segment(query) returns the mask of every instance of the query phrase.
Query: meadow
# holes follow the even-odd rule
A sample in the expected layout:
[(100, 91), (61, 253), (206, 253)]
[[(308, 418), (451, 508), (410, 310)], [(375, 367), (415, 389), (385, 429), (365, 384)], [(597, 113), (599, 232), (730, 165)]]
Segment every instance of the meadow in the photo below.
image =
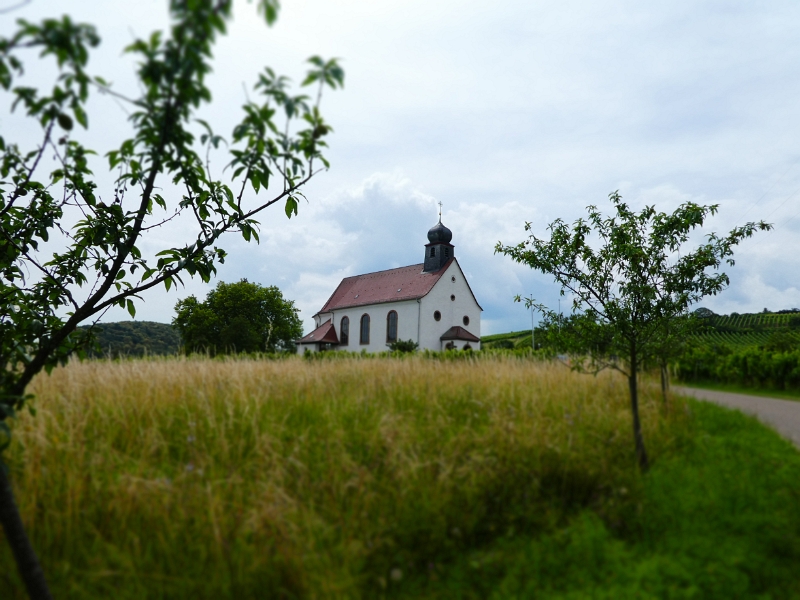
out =
[[(649, 598), (800, 598), (800, 454), (788, 443), (749, 417), (676, 397), (664, 405), (655, 386), (644, 385), (641, 416), (653, 467), (644, 477), (635, 467), (626, 382), (611, 372), (594, 377), (572, 373), (562, 365), (503, 356), (446, 360), (419, 356), (400, 359), (279, 360), (183, 358), (74, 362), (34, 381), (36, 416), (21, 414), (13, 425), (14, 441), (5, 456), (21, 511), (56, 598)], [(6, 541), (0, 537), (0, 598), (23, 598)]]

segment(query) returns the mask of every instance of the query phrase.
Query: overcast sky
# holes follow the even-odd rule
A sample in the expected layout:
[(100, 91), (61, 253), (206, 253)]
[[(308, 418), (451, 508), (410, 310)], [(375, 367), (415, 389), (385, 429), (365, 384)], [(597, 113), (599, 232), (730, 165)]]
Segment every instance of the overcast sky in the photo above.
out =
[[(750, 220), (766, 219), (776, 228), (739, 245), (728, 291), (702, 304), (721, 313), (800, 307), (797, 265), (800, 247), (800, 2), (708, 2), (558, 1), (285, 0), (276, 26), (268, 29), (256, 15), (253, 3), (235, 2), (235, 21), (217, 47), (211, 85), (215, 100), (202, 116), (227, 135), (259, 71), (266, 65), (299, 81), (308, 55), (338, 56), (346, 70), (346, 89), (325, 96), (322, 111), (336, 129), (330, 140), (331, 170), (312, 181), (298, 217), (287, 220), (280, 206), (262, 215), (261, 245), (246, 244), (234, 235), (227, 239), (228, 258), (217, 279), (234, 281), (244, 277), (264, 285), (278, 285), (299, 306), (306, 328), (342, 277), (421, 262), (426, 231), (437, 222), (437, 202), (443, 202), (443, 222), (452, 230), (455, 252), (483, 309), (482, 334), (530, 328), (530, 313), (511, 300), (515, 294), (531, 295), (555, 308), (559, 297), (551, 279), (494, 254), (495, 242), (510, 244), (524, 240), (523, 222), (530, 220), (541, 237), (552, 219), (575, 220), (592, 203), (606, 210), (608, 193), (618, 189), (636, 210), (649, 203), (669, 212), (686, 200), (721, 206), (708, 230), (723, 231)], [(12, 32), (16, 18), (33, 20), (69, 13), (75, 20), (96, 24), (103, 41), (88, 70), (113, 81), (118, 91), (137, 96), (131, 61), (120, 54), (126, 44), (168, 24), (166, 1), (36, 0), (0, 18), (3, 36)], [(104, 154), (130, 134), (123, 108), (107, 96), (93, 98), (86, 143)], [(176, 300), (211, 289), (198, 280), (172, 291), (153, 290), (138, 309), (137, 319), (170, 322)], [(17, 115), (9, 116), (7, 95), (0, 111), (0, 127), (6, 139), (34, 134)], [(177, 223), (148, 246), (168, 245), (182, 230)], [(26, 70), (31, 79), (45, 76), (32, 54)], [(107, 313), (106, 321), (128, 319), (122, 311)], [(18, 2), (1, 0), (0, 9)]]

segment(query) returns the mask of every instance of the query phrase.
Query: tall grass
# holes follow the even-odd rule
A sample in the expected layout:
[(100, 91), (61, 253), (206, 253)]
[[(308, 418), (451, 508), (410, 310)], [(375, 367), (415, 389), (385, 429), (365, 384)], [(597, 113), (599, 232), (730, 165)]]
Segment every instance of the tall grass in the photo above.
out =
[[(14, 426), (14, 439), (7, 457), (21, 512), (58, 598), (251, 598), (366, 598), (419, 592), (473, 552), (503, 541), (549, 536), (588, 510), (611, 530), (625, 533), (646, 495), (634, 458), (626, 382), (610, 373), (592, 377), (570, 373), (564, 366), (505, 358), (440, 361), (419, 358), (362, 360), (355, 358), (340, 361), (168, 359), (76, 362), (34, 381), (36, 417), (21, 415)], [(646, 441), (654, 458), (673, 456), (685, 442), (690, 412), (679, 400), (668, 407), (646, 386), (641, 405)], [(21, 595), (5, 540), (0, 539), (0, 598)]]

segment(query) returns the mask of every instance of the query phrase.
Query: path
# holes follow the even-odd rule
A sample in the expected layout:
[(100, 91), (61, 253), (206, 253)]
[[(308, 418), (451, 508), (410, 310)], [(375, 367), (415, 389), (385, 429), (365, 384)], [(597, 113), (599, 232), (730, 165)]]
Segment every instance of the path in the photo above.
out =
[(771, 398), (685, 387), (673, 387), (677, 393), (709, 401), (750, 414), (757, 416), (761, 421), (771, 426), (800, 448), (800, 401), (783, 400)]

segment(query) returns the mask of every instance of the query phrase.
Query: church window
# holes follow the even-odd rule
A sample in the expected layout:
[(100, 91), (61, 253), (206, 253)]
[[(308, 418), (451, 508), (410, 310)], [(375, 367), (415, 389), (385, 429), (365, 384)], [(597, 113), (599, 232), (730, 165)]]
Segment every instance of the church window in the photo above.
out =
[(455, 276), (452, 276), (451, 279), (452, 282), (455, 282), (456, 280)]
[(431, 247), (430, 250), (430, 256), (431, 258), (436, 257), (436, 249), (435, 247)]
[(465, 315), (462, 320), (463, 324), (466, 326), (468, 326), (470, 321), (469, 317)]
[(449, 258), (449, 249), (450, 248), (446, 247), (444, 249), (444, 256), (445, 258)]
[(370, 336), (370, 318), (368, 314), (364, 314), (361, 318), (360, 327), (360, 344), (369, 344)]
[(398, 316), (396, 311), (393, 310), (388, 313), (387, 318), (387, 343), (393, 343), (397, 341), (397, 336)]
[(439, 310), (435, 311), (433, 315), (436, 322), (441, 320), (441, 314)]
[(346, 316), (341, 319), (340, 328), (340, 343), (345, 346), (349, 344), (349, 318)]
[(451, 295), (450, 297), (451, 301), (455, 301), (455, 295)]

